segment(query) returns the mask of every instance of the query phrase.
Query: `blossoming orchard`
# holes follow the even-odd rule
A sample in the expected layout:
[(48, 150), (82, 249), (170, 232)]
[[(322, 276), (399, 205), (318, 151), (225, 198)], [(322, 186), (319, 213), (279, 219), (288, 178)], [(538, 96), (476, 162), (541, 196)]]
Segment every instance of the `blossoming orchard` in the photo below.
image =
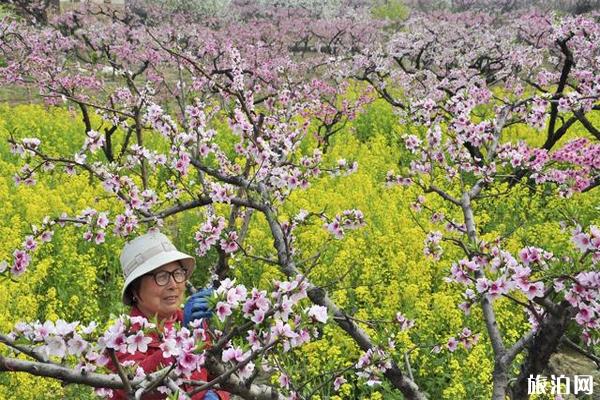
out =
[[(169, 399), (185, 399), (210, 388), (248, 399), (423, 399), (529, 399), (528, 378), (558, 373), (550, 367), (556, 357), (572, 353), (592, 366), (579, 374), (596, 377), (590, 390), (600, 394), (600, 196), (600, 13), (592, 7), (559, 7), (548, 2), (307, 0), (127, 1), (122, 5), (83, 3), (58, 10), (51, 1), (10, 1), (0, 22), (0, 77), (5, 105), (0, 109), (2, 210), (0, 260), (0, 398), (111, 398), (118, 389), (134, 400), (156, 390)], [(158, 322), (130, 315), (121, 303), (118, 252), (128, 240), (150, 231), (161, 231), (197, 258), (192, 287), (212, 286), (210, 321), (177, 324), (159, 335), (161, 352), (172, 363), (148, 372), (134, 361), (118, 362), (115, 353), (146, 353)], [(200, 382), (191, 375), (202, 367), (212, 378)], [(27, 105), (11, 101), (11, 95), (28, 92)]]

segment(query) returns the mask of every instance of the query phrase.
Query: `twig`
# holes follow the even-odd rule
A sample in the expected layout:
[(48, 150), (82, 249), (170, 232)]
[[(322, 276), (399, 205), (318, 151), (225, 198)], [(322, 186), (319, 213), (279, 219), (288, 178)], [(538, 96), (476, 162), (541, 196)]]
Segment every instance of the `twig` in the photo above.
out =
[(116, 356), (115, 350), (111, 348), (112, 349), (108, 349), (109, 355), (112, 361), (112, 362), (116, 369), (119, 376), (123, 383), (124, 387), (125, 390), (128, 394), (132, 392), (132, 388), (129, 379), (124, 371), (122, 366)]
[(598, 367), (600, 367), (600, 357), (582, 348), (573, 342), (568, 338), (564, 335), (561, 340), (563, 343), (580, 354), (586, 357), (595, 362)]

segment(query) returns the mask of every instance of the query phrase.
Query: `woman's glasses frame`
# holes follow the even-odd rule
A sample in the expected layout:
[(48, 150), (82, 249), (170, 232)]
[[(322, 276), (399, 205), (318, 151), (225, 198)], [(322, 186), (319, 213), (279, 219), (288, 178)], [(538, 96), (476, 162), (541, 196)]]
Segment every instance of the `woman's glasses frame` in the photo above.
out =
[(186, 268), (180, 267), (172, 271), (161, 271), (150, 273), (145, 274), (145, 276), (151, 276), (154, 280), (157, 286), (163, 286), (167, 285), (172, 277), (175, 283), (181, 283), (186, 281), (188, 277), (188, 272)]

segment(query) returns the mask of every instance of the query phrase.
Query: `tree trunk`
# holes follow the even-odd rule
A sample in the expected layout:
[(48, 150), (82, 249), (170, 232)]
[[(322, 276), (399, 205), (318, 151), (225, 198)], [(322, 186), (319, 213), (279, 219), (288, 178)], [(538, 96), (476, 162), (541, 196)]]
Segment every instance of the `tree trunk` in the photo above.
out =
[(516, 400), (526, 400), (530, 398), (527, 392), (528, 384), (528, 378), (542, 373), (546, 368), (552, 354), (556, 352), (562, 338), (573, 315), (573, 309), (567, 301), (563, 300), (558, 306), (556, 312), (550, 313), (544, 318), (538, 331), (533, 340), (528, 347), (527, 355), (521, 366), (521, 370), (516, 382), (512, 385), (511, 392), (511, 399)]
[[(505, 400), (508, 386), (508, 375), (506, 366), (503, 365), (501, 361), (496, 361), (493, 374), (493, 391), (492, 400)], [(500, 357), (497, 358), (500, 359)]]

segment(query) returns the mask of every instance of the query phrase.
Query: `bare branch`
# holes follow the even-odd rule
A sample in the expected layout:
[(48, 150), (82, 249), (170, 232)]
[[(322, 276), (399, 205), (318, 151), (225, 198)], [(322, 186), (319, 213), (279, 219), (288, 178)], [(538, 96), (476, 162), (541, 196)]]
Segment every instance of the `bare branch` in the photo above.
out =
[(112, 349), (108, 349), (109, 355), (111, 359), (114, 366), (116, 367), (118, 375), (123, 383), (125, 392), (127, 393), (131, 393), (132, 392), (132, 388), (129, 379), (124, 371), (122, 366), (116, 356), (115, 350), (111, 348)]
[(511, 348), (507, 350), (506, 354), (503, 356), (502, 361), (505, 365), (509, 365), (514, 359), (533, 339), (537, 331), (536, 330), (532, 330), (520, 338)]
[[(79, 372), (73, 369), (51, 363), (43, 363), (35, 361), (30, 361), (0, 356), (0, 371), (13, 372), (26, 372), (36, 376), (42, 376), (57, 379), (65, 382), (85, 385), (98, 388), (104, 387), (114, 389), (124, 389), (124, 384), (117, 374), (113, 374), (109, 375), (85, 372)], [(138, 382), (134, 381), (132, 385), (137, 386)]]

